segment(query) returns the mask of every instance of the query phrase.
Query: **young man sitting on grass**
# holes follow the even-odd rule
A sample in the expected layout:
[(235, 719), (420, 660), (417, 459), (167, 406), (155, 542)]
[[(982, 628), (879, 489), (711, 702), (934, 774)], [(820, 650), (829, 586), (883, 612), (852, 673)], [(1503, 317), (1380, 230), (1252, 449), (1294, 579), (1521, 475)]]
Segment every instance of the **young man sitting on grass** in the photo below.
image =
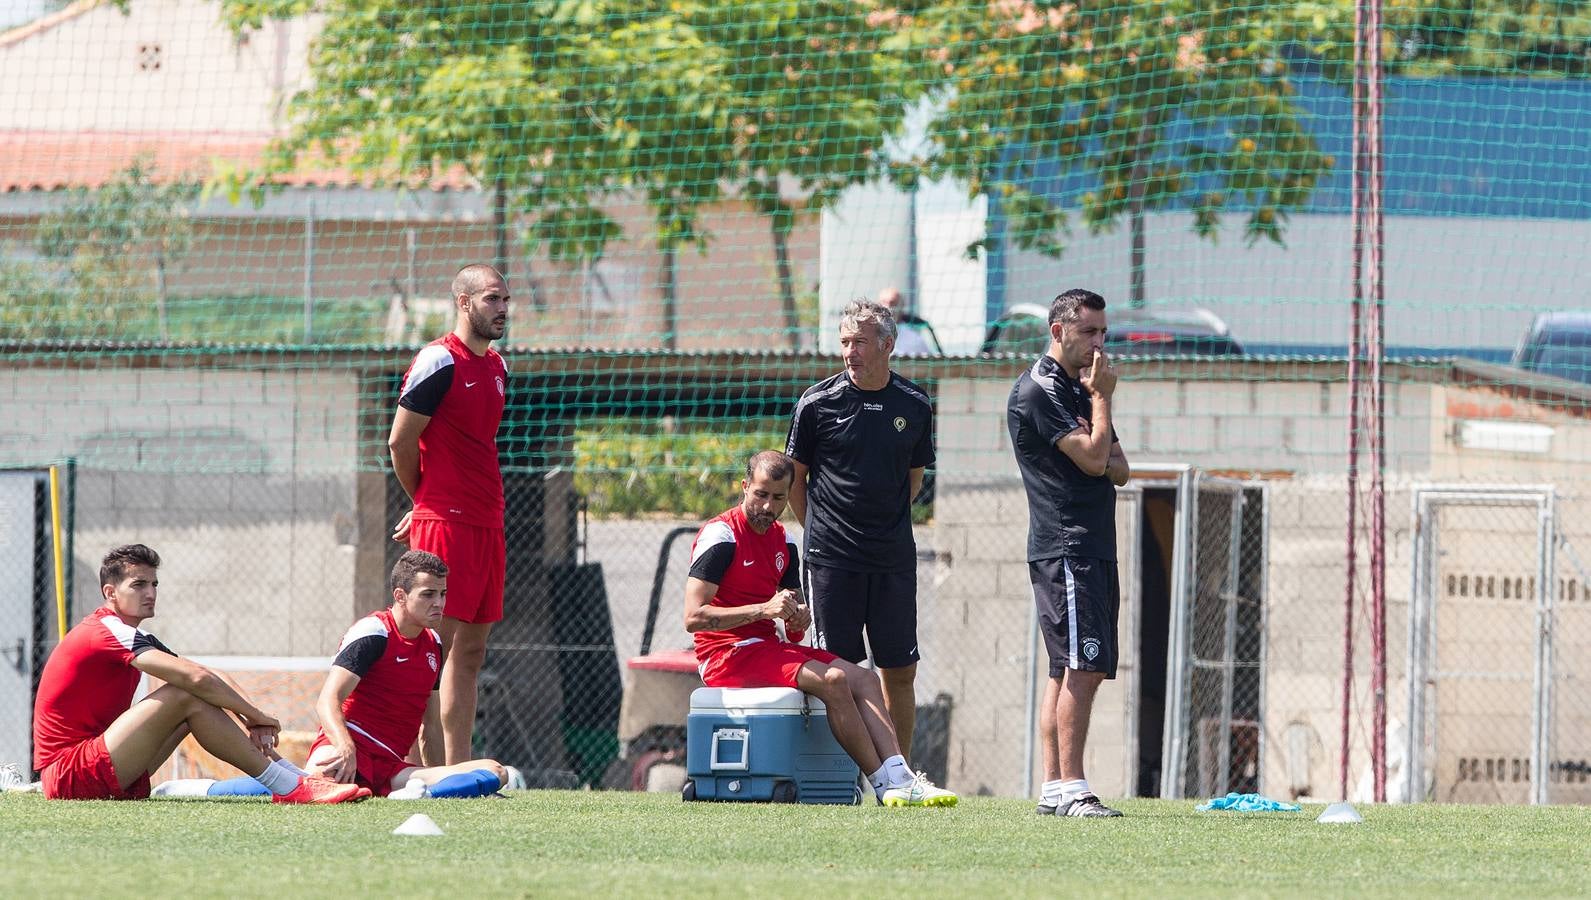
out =
[[(257, 708), (220, 674), (176, 655), (140, 626), (155, 614), (160, 556), (147, 546), (134, 544), (113, 549), (102, 561), (100, 576), (103, 604), (72, 629), (51, 654), (42, 674), (34, 708), (34, 765), (40, 772), (45, 797), (59, 799), (141, 799), (150, 796), (150, 776), (190, 733), (210, 753), (250, 775), (283, 803), (334, 803), (369, 798), (370, 791), (310, 776), (275, 755), (274, 744), (281, 727), (278, 720)], [(132, 702), (143, 673), (165, 683), (136, 704)]]
[[(509, 780), (504, 766), (488, 758), (444, 766), (439, 693), (443, 649), (436, 627), (441, 620), (446, 599), (448, 568), (437, 555), (412, 549), (400, 556), (391, 573), (392, 606), (360, 619), (346, 632), (315, 707), (322, 727), (309, 752), (308, 771), (334, 781), (355, 783), (377, 795), (400, 798), (489, 796), (497, 792)], [(409, 758), (418, 739), (419, 765)]]

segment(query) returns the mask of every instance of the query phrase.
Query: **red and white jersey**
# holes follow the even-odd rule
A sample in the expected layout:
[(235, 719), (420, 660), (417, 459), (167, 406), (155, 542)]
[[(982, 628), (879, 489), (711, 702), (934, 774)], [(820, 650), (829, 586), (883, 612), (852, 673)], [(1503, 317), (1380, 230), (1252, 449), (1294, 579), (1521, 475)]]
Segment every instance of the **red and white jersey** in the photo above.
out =
[(490, 528), (503, 528), (504, 503), (496, 440), (506, 401), (506, 365), (494, 349), (476, 357), (457, 335), (450, 333), (426, 346), (414, 359), (400, 389), (399, 406), (431, 418), (419, 439), (420, 478), (414, 501), (414, 518), (444, 520)]
[[(781, 588), (800, 590), (796, 547), (776, 520), (763, 535), (756, 533), (749, 525), (742, 509), (738, 505), (704, 524), (693, 545), (690, 576), (719, 586), (710, 606), (733, 607), (765, 603)], [(737, 645), (757, 640), (779, 640), (774, 620), (764, 619), (724, 631), (700, 631), (695, 634), (695, 646), (698, 660), (704, 663), (713, 654)], [(800, 641), (802, 632), (787, 633), (791, 641)]]
[(108, 604), (95, 610), (68, 632), (46, 661), (35, 700), (33, 720), (34, 768), (43, 771), (62, 752), (104, 732), (121, 714), (130, 708), (142, 673), (132, 665), (135, 657), (149, 650), (172, 652), (150, 633), (125, 623)]
[(333, 664), (360, 676), (360, 680), (341, 706), (347, 727), (385, 748), (400, 760), (406, 756), (418, 736), (430, 694), (439, 688), (442, 651), (438, 633), (426, 627), (413, 639), (403, 637), (397, 627), (390, 609), (378, 611), (357, 621), (345, 634)]

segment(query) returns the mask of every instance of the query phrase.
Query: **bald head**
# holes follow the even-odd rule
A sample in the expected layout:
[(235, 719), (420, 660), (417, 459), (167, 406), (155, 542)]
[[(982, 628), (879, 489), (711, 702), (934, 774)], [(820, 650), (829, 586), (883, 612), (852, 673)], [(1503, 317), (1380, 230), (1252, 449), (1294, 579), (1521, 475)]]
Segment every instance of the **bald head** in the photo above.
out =
[(496, 282), (506, 282), (502, 275), (492, 266), (485, 264), (471, 264), (465, 266), (458, 271), (452, 282), (451, 289), (452, 295), (455, 299), (460, 296), (474, 296)]

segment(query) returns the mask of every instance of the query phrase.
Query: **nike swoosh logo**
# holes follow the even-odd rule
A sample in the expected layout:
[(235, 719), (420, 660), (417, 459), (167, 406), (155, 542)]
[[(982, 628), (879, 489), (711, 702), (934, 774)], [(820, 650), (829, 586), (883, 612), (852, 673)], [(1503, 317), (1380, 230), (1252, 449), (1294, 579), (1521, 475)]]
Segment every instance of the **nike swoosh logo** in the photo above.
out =
[(465, 387), (468, 388), (473, 387), (477, 382), (465, 382)]
[(744, 566), (749, 566), (753, 565), (755, 561), (751, 560), (745, 560), (742, 564), (744, 568)]
[(396, 657), (395, 660), (396, 662), (401, 663), (408, 661), (409, 657)]
[(855, 417), (856, 413), (842, 418), (838, 417), (834, 420), (836, 424), (842, 424), (846, 422)]

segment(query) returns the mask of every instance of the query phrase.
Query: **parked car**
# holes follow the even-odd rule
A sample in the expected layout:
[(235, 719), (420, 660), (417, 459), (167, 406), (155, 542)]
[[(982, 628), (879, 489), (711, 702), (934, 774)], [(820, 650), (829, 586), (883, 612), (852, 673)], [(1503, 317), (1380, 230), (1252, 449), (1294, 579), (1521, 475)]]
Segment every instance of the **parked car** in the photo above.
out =
[(1584, 383), (1591, 383), (1591, 312), (1580, 311), (1538, 313), (1515, 351), (1513, 362), (1518, 368)]
[[(1207, 310), (1197, 309), (1180, 311), (1113, 309), (1107, 311), (1108, 330), (1105, 350), (1112, 355), (1189, 355), (1220, 356), (1241, 355), (1243, 350), (1221, 319)], [(1040, 304), (1022, 303), (1009, 307), (1001, 318), (990, 325), (981, 349), (981, 353), (1011, 353), (1034, 357), (1046, 351), (1050, 340), (1048, 321), (1049, 307)]]

